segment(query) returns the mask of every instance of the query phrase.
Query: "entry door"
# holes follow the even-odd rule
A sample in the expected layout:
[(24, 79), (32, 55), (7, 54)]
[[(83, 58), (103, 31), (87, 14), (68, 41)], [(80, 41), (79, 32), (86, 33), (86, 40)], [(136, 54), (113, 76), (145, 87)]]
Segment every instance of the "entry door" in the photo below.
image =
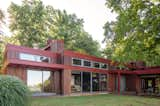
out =
[(83, 72), (82, 76), (83, 76), (82, 86), (83, 92), (90, 92), (91, 88), (91, 73), (89, 72)]

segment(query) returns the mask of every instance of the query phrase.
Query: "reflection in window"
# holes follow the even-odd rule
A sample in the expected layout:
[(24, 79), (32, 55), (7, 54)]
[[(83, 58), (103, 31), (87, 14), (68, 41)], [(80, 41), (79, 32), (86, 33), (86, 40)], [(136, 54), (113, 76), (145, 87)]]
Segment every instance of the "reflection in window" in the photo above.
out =
[(91, 62), (87, 60), (82, 61), (84, 62), (84, 64), (83, 62), (84, 66), (91, 67)]
[(100, 74), (100, 90), (102, 91), (106, 91), (107, 89), (107, 75), (105, 74)]
[(93, 91), (99, 91), (99, 86), (100, 88), (99, 83), (99, 73), (92, 73), (92, 85)]
[(71, 91), (74, 92), (80, 92), (81, 90), (81, 72), (75, 71), (72, 72), (71, 86)]
[(77, 59), (73, 58), (72, 61), (73, 66), (74, 65), (78, 65), (81, 66), (82, 64), (82, 60), (81, 59)]
[(49, 71), (32, 70), (28, 70), (27, 73), (27, 84), (29, 88), (33, 93), (40, 92), (53, 92), (53, 88), (52, 84), (53, 86), (52, 82), (54, 81), (52, 81), (53, 79), (51, 75), (51, 72)]
[(107, 67), (108, 69), (107, 64), (101, 63), (101, 68), (103, 69), (107, 69)]
[(25, 60), (33, 61), (40, 62), (45, 62), (49, 63), (50, 62), (50, 58), (48, 57), (43, 56), (35, 55), (24, 53), (20, 53), (19, 56), (20, 59)]
[(93, 67), (98, 68), (100, 68), (100, 63), (94, 62), (93, 65)]

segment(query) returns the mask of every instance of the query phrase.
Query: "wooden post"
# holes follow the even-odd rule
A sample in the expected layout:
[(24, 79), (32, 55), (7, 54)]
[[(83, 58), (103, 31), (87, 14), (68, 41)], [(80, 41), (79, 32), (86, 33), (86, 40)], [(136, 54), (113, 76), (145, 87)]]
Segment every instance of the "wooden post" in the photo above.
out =
[(120, 90), (121, 80), (120, 82), (121, 76), (119, 71), (118, 73), (118, 93), (120, 96)]

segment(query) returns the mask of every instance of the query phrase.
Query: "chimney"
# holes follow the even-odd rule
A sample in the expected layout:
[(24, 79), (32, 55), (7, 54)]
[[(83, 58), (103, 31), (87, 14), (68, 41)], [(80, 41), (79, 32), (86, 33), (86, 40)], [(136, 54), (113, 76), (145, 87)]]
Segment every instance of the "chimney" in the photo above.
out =
[(64, 50), (64, 40), (50, 40), (50, 38), (47, 42), (48, 46), (49, 44), (52, 52), (62, 53)]

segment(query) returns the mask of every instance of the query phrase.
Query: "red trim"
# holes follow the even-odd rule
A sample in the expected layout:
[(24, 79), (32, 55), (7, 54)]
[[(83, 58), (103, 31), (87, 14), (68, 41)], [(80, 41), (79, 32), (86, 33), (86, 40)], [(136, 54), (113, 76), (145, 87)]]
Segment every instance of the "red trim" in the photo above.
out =
[(30, 61), (15, 59), (9, 59), (8, 61), (8, 65), (21, 65), (27, 67), (34, 67), (43, 68), (47, 68), (59, 70), (59, 69), (64, 70), (70, 70), (85, 71), (96, 72), (103, 73), (107, 74), (109, 72), (107, 70), (99, 69), (89, 68), (76, 66), (72, 66), (59, 64), (53, 64), (42, 62), (38, 62)]
[(13, 51), (25, 53), (36, 54), (36, 55), (47, 56), (55, 58), (56, 57), (58, 53), (54, 53), (49, 51), (45, 51), (40, 49), (35, 49), (21, 46), (17, 46), (9, 44), (7, 44), (7, 51)]
[(140, 70), (134, 71), (135, 73), (139, 75), (146, 74), (160, 74), (160, 68), (156, 68), (158, 69), (150, 69)]
[(93, 61), (107, 63), (111, 63), (111, 60), (100, 58), (93, 56), (85, 54), (80, 53), (73, 51), (65, 50), (64, 52), (64, 56), (69, 56), (75, 58), (80, 58), (88, 60), (92, 60)]

